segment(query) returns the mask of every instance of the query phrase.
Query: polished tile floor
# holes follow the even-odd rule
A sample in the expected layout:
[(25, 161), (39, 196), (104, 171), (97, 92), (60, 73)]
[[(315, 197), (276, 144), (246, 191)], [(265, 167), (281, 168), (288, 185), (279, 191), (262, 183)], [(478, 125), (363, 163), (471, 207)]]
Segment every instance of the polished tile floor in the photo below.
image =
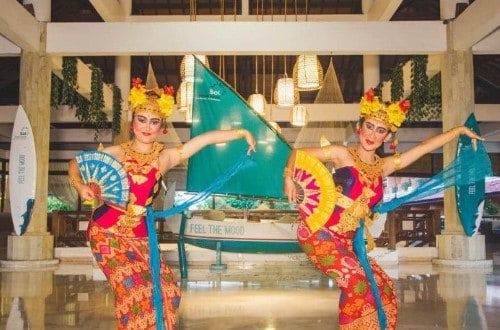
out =
[[(268, 330), (337, 329), (339, 291), (334, 283), (307, 263), (292, 260), (286, 263), (266, 263), (250, 265), (228, 265), (227, 271), (210, 271), (209, 265), (188, 267), (188, 278), (180, 281), (183, 291), (183, 295), (179, 317), (179, 329), (192, 330), (228, 330), (245, 329)], [(63, 262), (54, 269), (22, 271), (0, 270), (0, 329), (114, 329), (113, 300), (111, 292), (106, 282), (96, 279), (92, 264)], [(399, 298), (399, 312), (398, 329), (500, 329), (500, 264), (488, 269), (473, 269), (439, 268), (428, 263), (411, 263), (385, 268), (395, 280)], [(180, 278), (179, 268), (173, 268)], [(497, 252), (493, 251), (493, 260)]]

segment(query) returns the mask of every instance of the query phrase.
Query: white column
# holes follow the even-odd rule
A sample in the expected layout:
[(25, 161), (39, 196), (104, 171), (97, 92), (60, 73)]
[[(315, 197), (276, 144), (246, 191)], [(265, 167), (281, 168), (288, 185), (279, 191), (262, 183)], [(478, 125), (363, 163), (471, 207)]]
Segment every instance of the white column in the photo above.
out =
[[(474, 110), (474, 95), (473, 62), (472, 50), (454, 51), (452, 37), (453, 26), (452, 22), (447, 25), (448, 49), (442, 56), (442, 87), (442, 115), (443, 131), (463, 124), (468, 116)], [(483, 234), (470, 237), (466, 236), (462, 227), (458, 214), (454, 189), (450, 188), (444, 191), (444, 206), (445, 228), (442, 234), (437, 236), (438, 259), (433, 260), (434, 264), (449, 266), (483, 268), (492, 267), (492, 260), (485, 260), (485, 243)], [(456, 149), (456, 140), (443, 146), (443, 158), (444, 166), (448, 165), (455, 157)]]
[(118, 87), (120, 89), (122, 102), (121, 105), (122, 110), (121, 117), (120, 134), (114, 137), (114, 143), (119, 143), (126, 142), (129, 138), (129, 131), (131, 116), (131, 114), (128, 110), (128, 96), (130, 91), (131, 81), (131, 56), (117, 56), (115, 59), (115, 83)]
[(370, 88), (375, 88), (380, 82), (380, 60), (378, 55), (363, 55), (363, 66), (364, 88), (364, 92)]

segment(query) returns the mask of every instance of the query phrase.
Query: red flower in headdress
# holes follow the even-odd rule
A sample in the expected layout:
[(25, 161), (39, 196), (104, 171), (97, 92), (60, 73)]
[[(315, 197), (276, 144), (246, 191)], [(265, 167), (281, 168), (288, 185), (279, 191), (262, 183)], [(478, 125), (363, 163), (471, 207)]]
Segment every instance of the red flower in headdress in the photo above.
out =
[(142, 84), (142, 79), (138, 77), (132, 79), (132, 86), (136, 88), (140, 88), (140, 87)]
[(399, 105), (400, 109), (405, 113), (409, 110), (410, 106), (410, 104), (409, 100), (405, 99), (401, 101), (400, 100)]
[(170, 86), (166, 85), (162, 88), (164, 89), (164, 93), (168, 95), (174, 95), (175, 90), (173, 86)]
[(365, 96), (364, 94), (366, 100), (370, 102), (373, 102), (375, 96), (375, 92), (374, 92), (373, 88), (370, 88), (366, 93), (365, 91)]

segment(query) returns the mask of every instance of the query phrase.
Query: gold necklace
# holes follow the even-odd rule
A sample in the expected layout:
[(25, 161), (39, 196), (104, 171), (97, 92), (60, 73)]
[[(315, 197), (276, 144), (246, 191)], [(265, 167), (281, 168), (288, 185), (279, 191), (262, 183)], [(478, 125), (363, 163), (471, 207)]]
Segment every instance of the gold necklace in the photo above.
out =
[(121, 146), (125, 153), (125, 156), (133, 159), (141, 166), (142, 166), (155, 160), (158, 159), (159, 155), (163, 148), (163, 145), (154, 141), (152, 151), (148, 153), (142, 153), (135, 151), (132, 147), (132, 141), (130, 141), (125, 143), (121, 144)]
[(379, 156), (375, 155), (375, 162), (371, 164), (365, 162), (360, 158), (356, 147), (349, 147), (348, 149), (354, 160), (354, 166), (358, 171), (361, 175), (360, 176), (360, 180), (371, 185), (377, 186), (379, 182), (378, 179), (382, 175), (383, 169), (383, 164)]

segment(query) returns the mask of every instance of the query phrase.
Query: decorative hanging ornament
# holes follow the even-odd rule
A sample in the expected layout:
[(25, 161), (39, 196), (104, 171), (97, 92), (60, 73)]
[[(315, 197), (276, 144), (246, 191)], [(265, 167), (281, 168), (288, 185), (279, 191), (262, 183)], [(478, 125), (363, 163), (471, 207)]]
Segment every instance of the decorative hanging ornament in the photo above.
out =
[(290, 123), (294, 126), (302, 127), (306, 125), (307, 125), (308, 119), (308, 113), (307, 109), (304, 105), (298, 104), (293, 107), (291, 111), (290, 119)]
[(277, 105), (281, 107), (289, 107), (293, 106), (298, 103), (299, 95), (298, 90), (295, 88), (294, 83), (292, 78), (288, 78), (285, 73), (284, 78), (281, 78), (277, 81), (274, 94), (275, 100), (274, 100)]
[(323, 84), (323, 70), (320, 61), (316, 55), (299, 55), (293, 69), (293, 79), (298, 90), (301, 91), (310, 91), (317, 90), (321, 88)]
[(273, 127), (277, 132), (281, 134), (282, 132), (281, 128), (278, 123), (274, 121), (270, 121), (269, 123), (271, 127)]
[(248, 104), (260, 115), (264, 115), (265, 113), (265, 109), (267, 105), (267, 102), (263, 94), (251, 94), (248, 99)]
[(192, 107), (193, 101), (193, 82), (183, 81), (182, 81), (178, 89), (177, 93), (178, 111), (180, 112), (184, 112), (188, 111), (189, 108)]
[(183, 81), (194, 82), (194, 67), (195, 61), (194, 57), (196, 56), (196, 58), (202, 62), (205, 66), (209, 67), (209, 64), (208, 59), (206, 55), (185, 55), (182, 60), (181, 63), (180, 68), (181, 80)]

